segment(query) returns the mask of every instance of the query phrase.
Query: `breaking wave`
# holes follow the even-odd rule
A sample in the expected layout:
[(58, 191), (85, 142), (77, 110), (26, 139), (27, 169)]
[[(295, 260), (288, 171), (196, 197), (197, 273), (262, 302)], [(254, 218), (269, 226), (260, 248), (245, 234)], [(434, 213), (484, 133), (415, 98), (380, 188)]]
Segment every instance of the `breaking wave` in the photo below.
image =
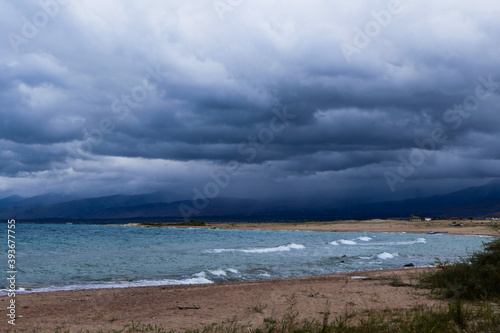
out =
[(341, 239), (340, 241), (339, 239), (339, 243), (343, 244), (344, 245), (357, 245), (357, 242), (351, 240), (347, 240)]
[(385, 260), (395, 258), (393, 257), (397, 256), (399, 255), (396, 253), (392, 254), (387, 252), (383, 252), (383, 253), (377, 255), (378, 258), (381, 259)]
[[(32, 288), (34, 289), (27, 288), (24, 290), (19, 290), (16, 292), (20, 294), (35, 293), (62, 291), (84, 290), (101, 289), (106, 289), (138, 287), (160, 286), (171, 285), (181, 285), (204, 284), (213, 284), (214, 282), (202, 276), (196, 276), (196, 277), (184, 279), (145, 280), (131, 281), (125, 281), (101, 283), (89, 284), (77, 284), (66, 286), (51, 286), (39, 288)], [(0, 295), (6, 295), (8, 291), (4, 290), (0, 290)]]
[(278, 246), (277, 247), (261, 248), (239, 249), (218, 249), (210, 250), (207, 252), (216, 253), (232, 252), (255, 253), (264, 253), (281, 252), (293, 250), (298, 250), (305, 249), (305, 246), (300, 244), (290, 243), (290, 244)]

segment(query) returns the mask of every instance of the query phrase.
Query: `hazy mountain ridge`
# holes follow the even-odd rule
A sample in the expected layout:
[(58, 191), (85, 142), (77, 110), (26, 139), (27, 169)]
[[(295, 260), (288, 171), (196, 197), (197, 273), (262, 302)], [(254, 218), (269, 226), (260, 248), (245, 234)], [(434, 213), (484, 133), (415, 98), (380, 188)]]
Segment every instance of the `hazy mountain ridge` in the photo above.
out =
[[(296, 202), (264, 201), (246, 199), (220, 198), (211, 199), (205, 208), (193, 211), (189, 218), (215, 217), (262, 218), (272, 218), (314, 220), (357, 219), (406, 217), (411, 214), (434, 217), (451, 216), (472, 217), (483, 217), (489, 214), (500, 212), (500, 181), (496, 180), (482, 186), (472, 187), (443, 195), (405, 200), (353, 205), (340, 208), (326, 208), (321, 204), (300, 204)], [(113, 219), (162, 217), (167, 218), (183, 218), (180, 206), (193, 207), (192, 200), (178, 201), (169, 201), (172, 195), (167, 193), (152, 193), (139, 195), (119, 195), (64, 201), (64, 197), (51, 194), (31, 198), (11, 197), (0, 199), (0, 218), (5, 219), (13, 218), (20, 219)]]

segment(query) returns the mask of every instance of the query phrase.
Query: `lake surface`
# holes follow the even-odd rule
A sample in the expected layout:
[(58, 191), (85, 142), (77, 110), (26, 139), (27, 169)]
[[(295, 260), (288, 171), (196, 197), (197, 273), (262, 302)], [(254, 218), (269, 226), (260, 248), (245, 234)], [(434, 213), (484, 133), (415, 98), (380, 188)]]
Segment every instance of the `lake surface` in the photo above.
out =
[[(18, 224), (16, 226), (16, 245), (17, 283), (21, 292), (42, 292), (46, 291), (182, 284), (207, 283), (306, 276), (344, 272), (400, 268), (409, 263), (422, 267), (432, 265), (437, 257), (442, 260), (456, 260), (482, 248), (482, 244), (492, 239), (488, 237), (470, 236), (391, 233), (327, 232), (202, 229), (160, 228), (146, 228), (112, 225)], [(3, 247), (5, 271), (7, 271), (7, 245)], [(1, 294), (5, 296), (6, 278), (0, 284)]]

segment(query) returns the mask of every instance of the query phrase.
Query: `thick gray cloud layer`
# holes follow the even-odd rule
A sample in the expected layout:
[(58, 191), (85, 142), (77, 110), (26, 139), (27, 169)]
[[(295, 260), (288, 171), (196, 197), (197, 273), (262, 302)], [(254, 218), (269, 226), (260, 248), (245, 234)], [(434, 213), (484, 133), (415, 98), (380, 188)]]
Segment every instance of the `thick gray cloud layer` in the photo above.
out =
[(0, 14), (0, 196), (18, 194), (27, 196), (51, 192), (92, 195), (166, 190), (179, 193), (179, 198), (191, 197), (193, 187), (203, 188), (212, 173), (222, 171), (231, 160), (240, 165), (231, 175), (231, 185), (221, 190), (221, 195), (247, 197), (312, 196), (339, 198), (349, 194), (376, 200), (440, 192), (483, 182), (500, 176), (500, 126), (499, 1), (369, 1), (245, 1), (103, 1), (22, 0), (1, 3)]

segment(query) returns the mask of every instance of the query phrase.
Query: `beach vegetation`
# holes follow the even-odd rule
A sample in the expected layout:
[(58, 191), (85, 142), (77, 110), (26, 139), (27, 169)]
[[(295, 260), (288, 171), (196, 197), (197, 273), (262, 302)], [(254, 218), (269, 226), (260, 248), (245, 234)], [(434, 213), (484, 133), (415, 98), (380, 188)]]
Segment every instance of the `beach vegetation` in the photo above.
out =
[(267, 308), (267, 304), (264, 304), (260, 302), (258, 302), (251, 307), (251, 311), (254, 313), (263, 313), (263, 311)]
[[(135, 323), (129, 324), (119, 330), (103, 331), (97, 331), (97, 333), (246, 333), (347, 333), (426, 332), (456, 332), (467, 333), (500, 332), (500, 313), (493, 308), (490, 303), (486, 302), (467, 306), (460, 300), (453, 300), (446, 306), (436, 306), (432, 307), (420, 305), (409, 309), (396, 309), (366, 310), (356, 313), (348, 311), (333, 318), (328, 310), (319, 314), (318, 318), (306, 319), (299, 319), (300, 315), (295, 311), (287, 313), (280, 318), (268, 317), (264, 318), (261, 324), (255, 325), (240, 322), (235, 318), (229, 319), (220, 324), (214, 324), (183, 331), (176, 331), (165, 328), (161, 325)], [(56, 333), (95, 333), (87, 330), (73, 331), (56, 331)]]
[(185, 222), (184, 225), (189, 226), (206, 226), (206, 225), (205, 221), (200, 220), (196, 220), (192, 219), (188, 222)]
[(463, 258), (458, 261), (453, 263), (443, 262), (438, 259), (436, 261), (438, 269), (423, 273), (420, 278), (420, 286), (440, 292), (442, 297), (452, 299), (481, 300), (496, 300), (500, 299), (500, 289), (499, 285), (500, 277), (500, 240), (498, 238), (484, 245), (484, 250), (473, 254), (467, 258)]
[(403, 282), (400, 276), (396, 274), (393, 274), (390, 278), (390, 280), (389, 285), (393, 287), (398, 287), (407, 286), (407, 284)]

